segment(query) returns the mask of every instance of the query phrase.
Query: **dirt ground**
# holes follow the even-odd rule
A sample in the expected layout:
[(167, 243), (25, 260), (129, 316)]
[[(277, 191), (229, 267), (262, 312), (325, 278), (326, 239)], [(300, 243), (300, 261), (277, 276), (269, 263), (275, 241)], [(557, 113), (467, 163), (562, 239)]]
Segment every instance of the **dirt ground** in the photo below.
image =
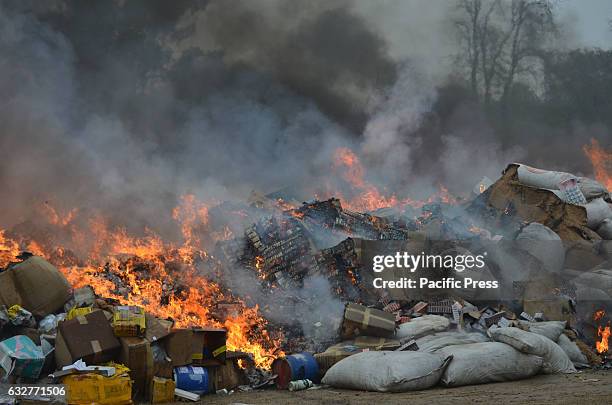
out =
[(304, 405), (317, 404), (340, 405), (350, 404), (369, 405), (392, 404), (429, 405), (436, 404), (531, 404), (582, 404), (589, 405), (612, 404), (612, 371), (594, 371), (588, 370), (577, 374), (559, 375), (542, 375), (527, 380), (453, 388), (437, 388), (430, 390), (406, 393), (388, 394), (332, 389), (325, 389), (294, 392), (271, 390), (243, 393), (237, 393), (227, 396), (207, 395), (202, 398), (201, 404), (245, 405), (250, 404), (286, 404)]

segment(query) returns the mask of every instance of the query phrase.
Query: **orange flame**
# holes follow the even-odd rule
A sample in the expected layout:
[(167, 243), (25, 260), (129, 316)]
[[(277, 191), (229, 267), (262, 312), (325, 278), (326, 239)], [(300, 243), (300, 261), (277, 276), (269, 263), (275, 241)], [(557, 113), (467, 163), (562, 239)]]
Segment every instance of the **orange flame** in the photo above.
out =
[(0, 268), (4, 268), (20, 254), (19, 244), (11, 239), (7, 238), (4, 231), (0, 229)]
[[(163, 318), (173, 318), (177, 327), (196, 326), (224, 327), (228, 330), (227, 349), (252, 353), (256, 366), (269, 368), (275, 357), (284, 354), (279, 349), (282, 338), (270, 336), (266, 330), (267, 322), (259, 313), (259, 307), (249, 307), (242, 301), (223, 291), (219, 285), (207, 279), (203, 273), (216, 270), (218, 263), (207, 254), (201, 236), (208, 230), (208, 207), (191, 195), (185, 195), (172, 213), (180, 228), (183, 236), (182, 244), (174, 244), (163, 240), (161, 236), (146, 228), (142, 236), (131, 236), (125, 228), (117, 227), (111, 228), (102, 216), (93, 216), (84, 222), (88, 225), (79, 229), (74, 220), (78, 213), (74, 209), (69, 216), (60, 216), (50, 205), (46, 204), (47, 221), (57, 234), (70, 235), (70, 240), (64, 244), (54, 240), (28, 240), (18, 241), (6, 237), (4, 231), (0, 230), (0, 267), (4, 267), (18, 255), (22, 247), (49, 260), (63, 272), (73, 287), (91, 286), (99, 296), (117, 300), (122, 304), (143, 306), (150, 313)], [(240, 312), (220, 320), (211, 311), (217, 302), (238, 302), (242, 307)], [(74, 252), (87, 252), (81, 257)]]
[(341, 176), (351, 187), (351, 193), (356, 195), (351, 198), (346, 198), (342, 193), (337, 190), (332, 191), (334, 195), (343, 201), (343, 206), (354, 211), (372, 211), (382, 208), (391, 207), (402, 208), (406, 206), (411, 206), (415, 208), (419, 208), (426, 204), (439, 200), (446, 203), (452, 204), (456, 203), (456, 199), (450, 194), (446, 188), (440, 186), (439, 192), (431, 196), (425, 201), (420, 201), (407, 198), (399, 198), (396, 194), (385, 195), (374, 185), (368, 182), (365, 178), (365, 169), (358, 157), (351, 149), (344, 147), (340, 147), (335, 150), (333, 158), (332, 170), (339, 171)]
[(609, 348), (609, 340), (611, 333), (610, 323), (605, 327), (599, 326), (597, 335), (601, 337), (601, 341), (597, 342), (596, 343), (596, 349), (598, 353), (604, 353), (608, 352)]
[(593, 167), (596, 179), (606, 187), (609, 191), (612, 190), (612, 150), (604, 150), (596, 139), (591, 139), (591, 144), (583, 147), (584, 152), (590, 160)]
[(255, 259), (255, 267), (258, 273), (258, 277), (261, 279), (265, 279), (265, 275), (263, 272), (264, 265), (265, 263), (265, 259), (261, 256), (256, 256)]
[[(596, 349), (598, 353), (604, 353), (608, 352), (609, 348), (609, 340), (611, 333), (610, 326), (610, 322), (608, 322), (607, 326), (598, 325), (597, 337), (601, 337), (601, 340), (595, 343)], [(593, 318), (596, 321), (602, 321), (605, 315), (605, 311), (603, 310), (598, 310), (594, 313)]]

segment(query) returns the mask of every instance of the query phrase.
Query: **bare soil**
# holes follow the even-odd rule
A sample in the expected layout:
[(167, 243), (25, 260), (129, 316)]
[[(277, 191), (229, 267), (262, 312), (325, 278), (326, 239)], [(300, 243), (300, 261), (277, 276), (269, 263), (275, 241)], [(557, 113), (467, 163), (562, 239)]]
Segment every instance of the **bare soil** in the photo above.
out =
[[(452, 388), (438, 387), (430, 390), (395, 394), (378, 393), (335, 389), (324, 389), (293, 392), (270, 389), (253, 392), (238, 392), (227, 396), (209, 395), (202, 397), (201, 404), (222, 404), (226, 405), (253, 404), (274, 404), (305, 405), (316, 404), (339, 405), (353, 404), (364, 405), (399, 404), (422, 405), (443, 404), (493, 404), (497, 405), (508, 404), (584, 404), (589, 405), (612, 404), (612, 372), (587, 370), (577, 374), (557, 375), (542, 375), (527, 380)], [(187, 405), (183, 402), (176, 404)]]

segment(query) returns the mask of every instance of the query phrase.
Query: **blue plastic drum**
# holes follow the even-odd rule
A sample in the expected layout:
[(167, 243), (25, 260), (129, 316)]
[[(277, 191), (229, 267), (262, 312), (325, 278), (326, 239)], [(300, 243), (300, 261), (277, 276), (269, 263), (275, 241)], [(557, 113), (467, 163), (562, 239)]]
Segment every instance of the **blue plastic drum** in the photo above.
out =
[(174, 368), (174, 378), (177, 388), (202, 395), (209, 393), (209, 377), (207, 369), (202, 367), (186, 366)]
[(276, 384), (279, 389), (287, 389), (289, 382), (304, 379), (308, 379), (316, 383), (320, 383), (320, 372), (319, 367), (315, 359), (311, 353), (305, 352), (301, 353), (289, 355), (283, 358), (276, 359), (273, 363), (272, 366), (273, 373), (277, 375)]

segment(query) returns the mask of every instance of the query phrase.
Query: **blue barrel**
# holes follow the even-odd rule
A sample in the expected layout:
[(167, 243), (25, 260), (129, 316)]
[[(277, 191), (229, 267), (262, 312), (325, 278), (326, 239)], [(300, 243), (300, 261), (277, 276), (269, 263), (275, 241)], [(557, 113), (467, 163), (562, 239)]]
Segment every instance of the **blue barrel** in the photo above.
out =
[(174, 368), (174, 378), (177, 388), (202, 395), (209, 393), (209, 379), (208, 370), (202, 367), (186, 366), (182, 366)]
[(277, 375), (276, 384), (279, 389), (287, 389), (289, 382), (304, 379), (308, 379), (316, 383), (320, 383), (320, 372), (318, 364), (311, 353), (304, 352), (302, 353), (289, 355), (283, 358), (276, 359), (273, 363), (272, 366), (273, 373)]

